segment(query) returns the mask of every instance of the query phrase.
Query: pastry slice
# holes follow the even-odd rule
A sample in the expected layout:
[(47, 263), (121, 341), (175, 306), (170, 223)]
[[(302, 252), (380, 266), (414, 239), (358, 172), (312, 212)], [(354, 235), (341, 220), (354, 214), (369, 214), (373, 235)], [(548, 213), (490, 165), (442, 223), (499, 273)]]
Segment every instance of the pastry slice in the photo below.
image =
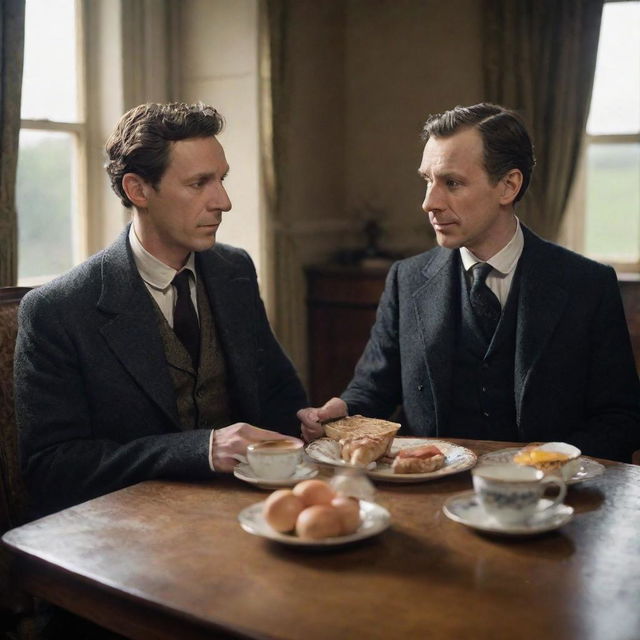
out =
[(365, 466), (387, 454), (393, 441), (393, 433), (389, 433), (385, 435), (367, 435), (345, 438), (338, 441), (341, 446), (341, 453), (342, 459), (354, 465)]
[(438, 470), (444, 466), (445, 460), (444, 454), (434, 445), (420, 445), (420, 446), (403, 449), (398, 452), (392, 464), (392, 472), (398, 474), (421, 473), (427, 473)]

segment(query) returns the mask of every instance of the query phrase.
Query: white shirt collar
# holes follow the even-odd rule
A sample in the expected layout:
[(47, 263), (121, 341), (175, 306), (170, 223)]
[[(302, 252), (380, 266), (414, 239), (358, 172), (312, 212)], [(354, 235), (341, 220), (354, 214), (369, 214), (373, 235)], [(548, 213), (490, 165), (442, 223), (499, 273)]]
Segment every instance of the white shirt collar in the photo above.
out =
[[(514, 271), (523, 249), (524, 243), (524, 238), (519, 219), (516, 217), (517, 226), (514, 234), (509, 243), (487, 261), (494, 269), (504, 276)], [(464, 268), (467, 271), (477, 263), (482, 262), (475, 254), (465, 247), (460, 247), (460, 253)]]
[[(155, 257), (144, 248), (136, 234), (133, 223), (131, 224), (129, 232), (129, 240), (136, 266), (142, 278), (147, 284), (156, 289), (163, 291), (169, 287), (173, 279), (178, 272)], [(196, 275), (194, 253), (191, 252), (185, 266), (180, 270), (189, 269), (192, 273), (195, 281)]]

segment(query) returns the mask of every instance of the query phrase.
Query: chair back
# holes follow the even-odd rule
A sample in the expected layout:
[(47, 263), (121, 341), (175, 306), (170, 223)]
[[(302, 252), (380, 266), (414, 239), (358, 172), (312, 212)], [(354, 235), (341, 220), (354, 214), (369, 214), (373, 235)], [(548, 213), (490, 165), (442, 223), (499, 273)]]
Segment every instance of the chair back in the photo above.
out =
[[(23, 523), (26, 507), (26, 492), (20, 470), (18, 448), (18, 437), (15, 418), (14, 397), (14, 378), (13, 373), (14, 353), (17, 331), (17, 312), (21, 299), (31, 289), (27, 287), (0, 287), (0, 535), (10, 529)], [(0, 547), (0, 608), (16, 613), (22, 611), (27, 605), (23, 594), (17, 593), (12, 589), (8, 558), (4, 550)]]

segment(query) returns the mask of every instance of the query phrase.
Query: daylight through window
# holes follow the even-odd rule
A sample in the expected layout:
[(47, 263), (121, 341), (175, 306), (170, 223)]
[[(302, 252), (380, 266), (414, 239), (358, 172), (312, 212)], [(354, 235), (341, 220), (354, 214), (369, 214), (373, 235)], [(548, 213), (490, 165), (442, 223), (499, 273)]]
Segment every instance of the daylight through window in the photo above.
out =
[(609, 2), (604, 5), (591, 107), (587, 128), (586, 168), (587, 174), (585, 239), (585, 253), (598, 259), (620, 265), (640, 265), (640, 2)]
[(17, 202), (19, 250), (18, 276), (20, 284), (37, 284), (70, 269), (78, 252), (80, 208), (80, 188), (83, 178), (81, 161), (85, 137), (82, 102), (80, 98), (81, 75), (79, 2), (75, 0), (26, 0), (25, 49), (21, 111), (22, 122), (20, 135), (16, 198)]

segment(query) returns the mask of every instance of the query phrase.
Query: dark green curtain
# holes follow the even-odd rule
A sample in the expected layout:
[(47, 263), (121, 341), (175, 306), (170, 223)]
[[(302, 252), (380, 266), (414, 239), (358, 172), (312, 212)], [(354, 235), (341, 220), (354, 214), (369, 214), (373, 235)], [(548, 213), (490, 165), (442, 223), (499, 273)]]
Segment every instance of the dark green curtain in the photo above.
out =
[[(262, 4), (261, 41), (261, 99), (262, 158), (264, 171), (269, 237), (267, 246), (269, 293), (272, 324), (279, 339), (298, 368), (303, 369), (304, 356), (306, 349), (306, 337), (304, 324), (300, 320), (305, 292), (304, 278), (294, 239), (289, 232), (291, 224), (290, 213), (283, 204), (286, 186), (281, 178), (287, 163), (288, 127), (292, 76), (288, 68), (288, 62), (291, 58), (289, 35), (292, 6), (290, 0), (264, 0)], [(278, 286), (274, 283), (284, 283), (288, 286)]]
[(24, 35), (25, 0), (1, 0), (0, 5), (0, 196), (0, 286), (14, 286), (17, 280), (17, 221), (15, 203), (15, 191), (20, 123), (20, 115)]
[(484, 74), (486, 100), (518, 111), (525, 119), (534, 140), (537, 163), (529, 192), (517, 209), (519, 217), (540, 235), (552, 241), (557, 237), (575, 173), (589, 111), (597, 53), (603, 0), (484, 0)]

